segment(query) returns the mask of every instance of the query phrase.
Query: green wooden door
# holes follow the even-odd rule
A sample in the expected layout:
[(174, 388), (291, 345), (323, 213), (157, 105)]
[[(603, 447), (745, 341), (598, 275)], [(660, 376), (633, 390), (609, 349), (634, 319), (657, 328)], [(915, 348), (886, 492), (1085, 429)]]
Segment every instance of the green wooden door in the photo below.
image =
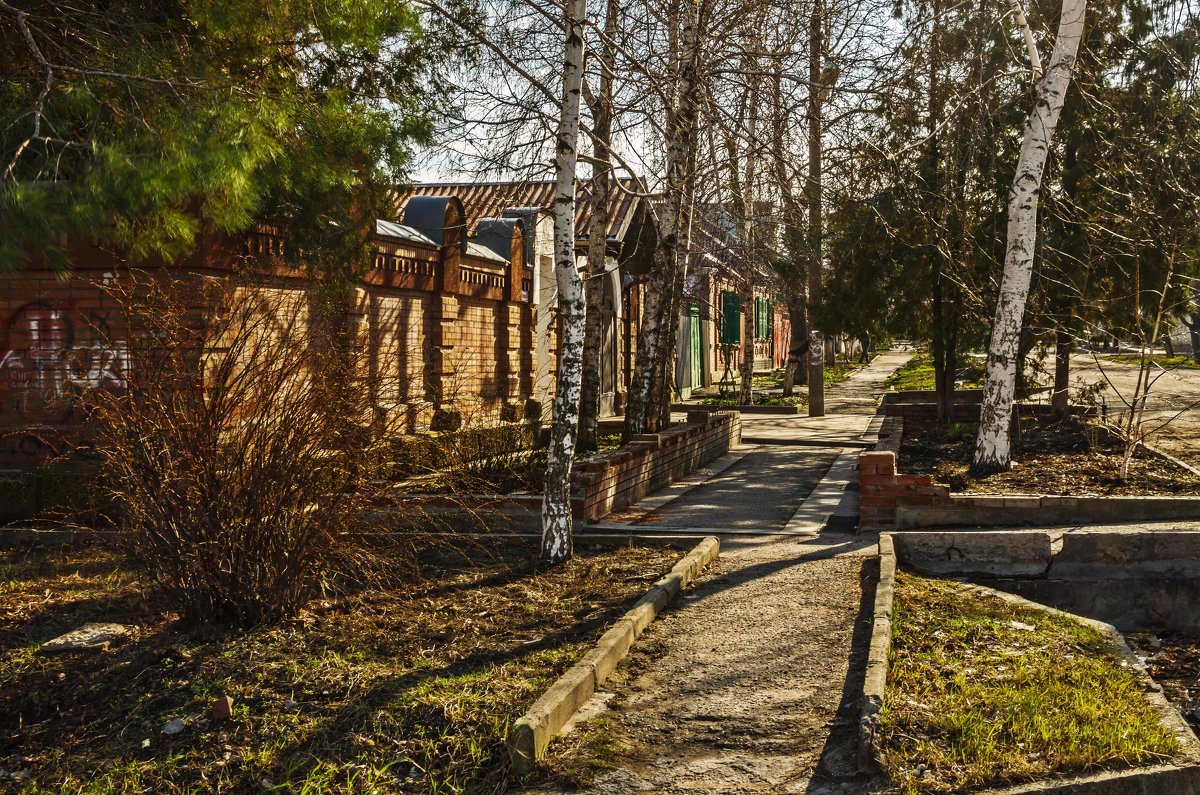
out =
[(699, 304), (692, 303), (689, 308), (690, 356), (691, 375), (690, 386), (697, 388), (703, 386), (704, 382), (703, 372), (704, 360), (701, 330), (701, 316)]

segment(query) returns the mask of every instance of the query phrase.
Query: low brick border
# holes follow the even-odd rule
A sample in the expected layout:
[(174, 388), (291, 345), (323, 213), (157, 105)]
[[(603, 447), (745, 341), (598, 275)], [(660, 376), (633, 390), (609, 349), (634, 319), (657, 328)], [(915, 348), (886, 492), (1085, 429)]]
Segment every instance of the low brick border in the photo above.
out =
[[(1161, 765), (1062, 778), (982, 790), (977, 795), (1024, 795), (1028, 793), (1053, 793), (1057, 795), (1178, 795), (1182, 793), (1200, 793), (1200, 741), (1165, 696), (1139, 659), (1112, 625), (1063, 611), (981, 585), (961, 583), (963, 587), (985, 597), (996, 597), (1009, 603), (1079, 621), (1099, 631), (1115, 643), (1126, 663), (1141, 679), (1146, 696), (1159, 713), (1162, 721), (1179, 739), (1184, 765)], [(880, 573), (875, 602), (874, 622), (860, 707), (859, 752), (863, 763), (879, 766), (881, 758), (877, 742), (879, 715), (886, 691), (888, 657), (890, 650), (895, 592), (896, 560), (891, 534), (880, 535), (879, 550)]]
[[(735, 412), (714, 412), (695, 410), (689, 412), (686, 423), (673, 425), (660, 433), (639, 435), (618, 449), (576, 462), (572, 472), (571, 501), (573, 518), (595, 524), (611, 513), (629, 506), (693, 473), (725, 455), (741, 441), (740, 416)], [(516, 532), (541, 532), (542, 494), (484, 495), (459, 495), (413, 494), (404, 497), (404, 504), (414, 522), (434, 520), (459, 530), (480, 530), (498, 527)], [(381, 509), (390, 510), (392, 506), (381, 504)]]
[(688, 553), (635, 604), (628, 612), (603, 634), (595, 646), (578, 662), (556, 681), (549, 688), (511, 728), (507, 741), (515, 775), (522, 775), (530, 771), (537, 762), (544, 758), (548, 744), (570, 718), (599, 688), (629, 651), (634, 641), (681, 591), (693, 582), (703, 568), (718, 557), (720, 544), (716, 537), (708, 536)]
[(1200, 520), (1200, 497), (1146, 496), (1072, 496), (1021, 494), (952, 494), (949, 486), (935, 483), (930, 475), (905, 474), (898, 471), (897, 457), (903, 435), (904, 419), (899, 416), (886, 416), (880, 430), (881, 439), (872, 450), (859, 455), (860, 525), (865, 528), (901, 530), (934, 527), (1001, 527), (1067, 525), (1097, 523), (1142, 522), (1162, 520)]
[(573, 473), (573, 512), (576, 518), (594, 522), (671, 484), (724, 455), (741, 441), (740, 416), (737, 412), (690, 410), (685, 424), (672, 426), (660, 433), (635, 435), (629, 443), (612, 452), (600, 454), (577, 464)]
[(803, 405), (766, 405), (746, 404), (724, 405), (716, 406), (699, 403), (672, 404), (671, 410), (675, 412), (682, 412), (698, 410), (723, 411), (734, 411), (742, 414), (779, 415), (795, 416), (807, 412), (807, 407)]

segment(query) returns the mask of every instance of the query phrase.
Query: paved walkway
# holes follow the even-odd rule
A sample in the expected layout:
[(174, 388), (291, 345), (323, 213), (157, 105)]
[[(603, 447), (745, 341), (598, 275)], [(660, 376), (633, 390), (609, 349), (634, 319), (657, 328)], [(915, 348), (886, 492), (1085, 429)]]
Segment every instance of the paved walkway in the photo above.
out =
[(884, 388), (883, 383), (887, 377), (911, 358), (912, 351), (888, 351), (879, 355), (867, 366), (855, 371), (844, 381), (828, 389), (825, 402), (826, 416), (819, 418), (811, 418), (804, 415), (755, 415), (743, 414), (741, 419), (743, 440), (747, 443), (790, 444), (837, 446), (857, 446), (876, 410), (877, 401)]
[(725, 467), (706, 481), (605, 526), (648, 531), (721, 534), (722, 555), (697, 586), (649, 628), (609, 685), (613, 693), (604, 725), (621, 750), (596, 775), (591, 791), (598, 793), (803, 793), (833, 795), (872, 792), (879, 787), (870, 774), (859, 770), (856, 755), (856, 708), (871, 626), (860, 618), (868, 614), (877, 570), (875, 537), (841, 532), (827, 521), (844, 504), (845, 484), (852, 479), (854, 461), (885, 378), (910, 355), (888, 353), (829, 392), (826, 405), (840, 414), (821, 420), (798, 417), (743, 417), (743, 427), (778, 437), (780, 443), (744, 446)]

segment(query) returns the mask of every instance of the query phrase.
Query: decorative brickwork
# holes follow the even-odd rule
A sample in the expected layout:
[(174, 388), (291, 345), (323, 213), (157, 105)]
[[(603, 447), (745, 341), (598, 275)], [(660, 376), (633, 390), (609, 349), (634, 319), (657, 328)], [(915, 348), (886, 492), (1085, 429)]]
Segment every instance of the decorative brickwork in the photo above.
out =
[[(532, 270), (525, 265), (521, 221), (508, 222), (511, 246), (506, 258), (468, 246), (464, 236), (453, 232), (462, 207), (447, 203), (444, 242), (436, 244), (397, 225), (377, 225), (372, 263), (345, 308), (345, 320), (365, 348), (367, 387), (378, 410), (402, 418), (407, 432), (424, 431), (441, 421), (449, 427), (520, 419), (541, 409), (533, 405), (536, 310), (531, 297)], [(87, 419), (82, 407), (89, 391), (124, 389), (125, 377), (137, 364), (130, 355), (132, 339), (119, 303), (110, 293), (111, 285), (133, 283), (135, 276), (119, 255), (79, 244), (71, 277), (63, 279), (36, 261), (19, 273), (0, 277), (0, 471), (25, 472), (40, 466), (63, 439), (76, 437)], [(139, 265), (135, 280), (143, 283), (167, 278), (185, 285), (211, 280), (231, 280), (233, 266), (252, 272), (245, 284), (274, 307), (305, 306), (314, 281), (284, 261), (282, 241), (265, 230), (250, 235), (244, 242), (215, 245), (176, 265)], [(187, 305), (200, 319), (216, 307)], [(310, 336), (321, 333), (309, 325)]]

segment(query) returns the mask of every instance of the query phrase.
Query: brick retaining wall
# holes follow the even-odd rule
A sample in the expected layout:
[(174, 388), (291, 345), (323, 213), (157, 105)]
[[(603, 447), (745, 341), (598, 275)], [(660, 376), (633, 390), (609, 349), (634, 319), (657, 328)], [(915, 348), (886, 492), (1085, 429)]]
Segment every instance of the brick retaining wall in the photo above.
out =
[(1161, 496), (1055, 496), (1012, 494), (951, 494), (949, 486), (934, 483), (930, 475), (901, 474), (897, 470), (897, 458), (903, 434), (904, 417), (892, 415), (885, 420), (875, 449), (859, 455), (860, 507), (860, 526), (865, 528), (992, 527), (1086, 523), (1118, 523), (1172, 520), (1200, 521), (1200, 498)]
[(932, 476), (898, 474), (896, 468), (896, 451), (884, 449), (866, 452), (859, 454), (860, 506), (860, 527), (891, 527), (895, 525), (897, 505), (915, 506), (919, 505), (928, 506), (949, 504), (950, 490), (948, 486), (933, 483)]
[[(572, 514), (576, 521), (597, 522), (613, 511), (622, 509), (692, 473), (728, 452), (741, 439), (740, 416), (735, 412), (690, 411), (687, 424), (674, 426), (661, 433), (638, 436), (630, 443), (616, 450), (576, 463), (572, 475)], [(484, 530), (498, 528), (535, 533), (540, 527), (541, 495), (466, 496), (414, 495), (408, 498), (413, 516), (427, 518), (435, 514), (448, 526), (464, 529)]]
[(635, 436), (630, 443), (615, 451), (601, 455), (579, 465), (574, 474), (575, 492), (572, 498), (576, 519), (595, 521), (614, 511), (627, 506), (672, 483), (728, 452), (741, 439), (740, 414), (733, 412), (690, 411), (687, 424), (673, 427), (661, 433)]

